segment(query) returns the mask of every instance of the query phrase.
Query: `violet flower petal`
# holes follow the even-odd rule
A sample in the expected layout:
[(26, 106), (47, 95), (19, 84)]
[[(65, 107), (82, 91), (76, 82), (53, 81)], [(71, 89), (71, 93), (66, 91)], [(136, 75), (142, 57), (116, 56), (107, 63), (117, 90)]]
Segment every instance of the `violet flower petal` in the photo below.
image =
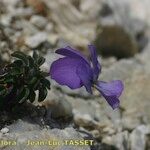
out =
[(92, 78), (93, 80), (93, 73), (91, 69), (90, 65), (87, 64), (82, 62), (82, 64), (81, 62), (77, 68), (77, 73), (86, 89), (91, 95), (92, 93), (92, 89), (91, 88), (93, 83)]
[(124, 87), (122, 81), (118, 80), (113, 81), (109, 82), (98, 81), (97, 86), (97, 88), (102, 95), (106, 100), (110, 106), (114, 109), (118, 107), (120, 102), (119, 103), (119, 99), (118, 99), (122, 92)]
[(118, 98), (114, 96), (107, 96), (102, 94), (103, 96), (111, 107), (114, 109), (118, 108), (120, 104), (120, 102)]
[(99, 88), (105, 95), (110, 96), (114, 96), (119, 97), (121, 94), (124, 88), (122, 81), (118, 80), (115, 80), (110, 82), (98, 81), (98, 86)]
[(65, 58), (61, 58), (53, 62), (50, 69), (50, 75), (52, 79), (53, 79), (61, 85), (66, 85), (72, 89), (80, 88), (82, 85), (83, 87), (83, 85), (77, 73), (77, 68), (82, 61), (82, 59), (78, 59), (74, 58), (64, 57)]
[(101, 67), (98, 61), (97, 56), (96, 49), (94, 45), (88, 45), (88, 46), (90, 53), (91, 58), (90, 58), (92, 62), (93, 68), (94, 77), (94, 81), (96, 81), (100, 72), (101, 72)]
[(69, 46), (66, 46), (68, 47), (57, 49), (56, 52), (58, 54), (62, 54), (60, 55), (67, 56), (73, 58), (78, 58), (82, 59), (87, 63), (89, 64), (90, 62), (88, 60), (81, 52), (74, 49)]

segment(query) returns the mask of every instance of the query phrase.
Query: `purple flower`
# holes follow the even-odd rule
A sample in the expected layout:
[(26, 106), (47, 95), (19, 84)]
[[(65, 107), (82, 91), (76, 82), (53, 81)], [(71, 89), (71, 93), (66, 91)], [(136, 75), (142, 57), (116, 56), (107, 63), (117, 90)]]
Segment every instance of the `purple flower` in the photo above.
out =
[(106, 100), (110, 106), (114, 109), (118, 107), (120, 102), (119, 103), (119, 98), (122, 92), (124, 87), (122, 81), (118, 80), (113, 81), (109, 82), (98, 81), (98, 77), (101, 71), (101, 67), (97, 59), (96, 49), (93, 45), (89, 45), (88, 47), (90, 54), (90, 59), (88, 60), (83, 54), (76, 50), (70, 47), (61, 48), (57, 50), (56, 49), (56, 53), (65, 56), (62, 58), (60, 58), (52, 63), (50, 70), (50, 74), (51, 78), (61, 85), (65, 85), (71, 88), (72, 89), (76, 89), (81, 87), (84, 86), (88, 92), (92, 94), (92, 87), (95, 87), (101, 94)]

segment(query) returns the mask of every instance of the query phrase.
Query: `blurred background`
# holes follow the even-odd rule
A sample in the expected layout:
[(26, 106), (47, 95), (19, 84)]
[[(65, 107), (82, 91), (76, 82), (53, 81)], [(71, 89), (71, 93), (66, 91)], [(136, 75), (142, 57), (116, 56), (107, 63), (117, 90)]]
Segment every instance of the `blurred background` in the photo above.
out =
[[(104, 99), (95, 91), (94, 96), (89, 95), (84, 89), (75, 90), (73, 91), (65, 87), (61, 87), (55, 83), (52, 82), (52, 88), (46, 100), (51, 105), (52, 105), (60, 100), (69, 102), (71, 106), (69, 105), (60, 111), (59, 118), (69, 114), (68, 107), (72, 108), (73, 114), (73, 119), (77, 128), (92, 136), (95, 139), (96, 145), (93, 150), (113, 149), (124, 150), (150, 150), (150, 8), (149, 10), (150, 0), (0, 0), (0, 67), (4, 66), (6, 63), (11, 62), (10, 54), (15, 51), (19, 50), (28, 54), (32, 54), (34, 49), (46, 58), (46, 62), (42, 68), (48, 71), (52, 61), (58, 58), (54, 52), (58, 47), (63, 47), (69, 45), (81, 50), (84, 54), (88, 55), (87, 44), (93, 43), (96, 47), (99, 55), (99, 59), (102, 65), (102, 73), (98, 79), (108, 81), (118, 79), (123, 80), (125, 87), (124, 93), (121, 97), (121, 104), (120, 108), (114, 111), (109, 107)], [(85, 134), (80, 135), (85, 139)]]

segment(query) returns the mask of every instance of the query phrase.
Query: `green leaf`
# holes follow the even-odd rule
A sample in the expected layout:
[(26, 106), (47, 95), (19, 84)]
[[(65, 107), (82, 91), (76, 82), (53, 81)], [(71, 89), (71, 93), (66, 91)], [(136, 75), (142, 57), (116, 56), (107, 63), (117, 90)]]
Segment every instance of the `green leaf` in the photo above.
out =
[(21, 60), (16, 60), (13, 62), (17, 67), (21, 67), (23, 64)]
[(39, 88), (40, 80), (36, 77), (32, 77), (30, 81), (29, 79), (29, 82), (27, 84), (29, 85), (30, 89), (35, 90), (37, 90), (38, 86)]
[(28, 56), (29, 62), (29, 67), (31, 67), (31, 68), (35, 66), (35, 62), (33, 58), (30, 56)]
[(41, 82), (46, 88), (50, 89), (50, 81), (47, 79), (43, 78), (42, 80), (41, 78)]
[(38, 62), (37, 62), (40, 67), (45, 61), (45, 58), (43, 57), (39, 57)]
[(29, 64), (29, 62), (27, 56), (23, 53), (19, 51), (17, 51), (13, 53), (12, 56), (17, 58), (21, 60), (27, 65)]
[[(50, 81), (45, 78), (45, 77), (49, 76), (49, 74), (45, 72), (42, 71), (40, 67), (45, 61), (45, 58), (40, 56), (37, 52), (34, 52), (32, 57), (25, 54), (21, 52), (16, 51), (11, 55), (16, 58), (14, 62), (9, 65), (8, 65), (4, 68), (6, 69), (4, 73), (1, 75), (0, 76), (0, 93), (0, 97), (5, 98), (10, 92), (15, 94), (14, 95), (15, 100), (14, 104), (18, 103), (22, 103), (28, 100), (32, 103), (35, 101), (36, 95), (35, 91), (37, 90), (39, 91), (38, 100), (39, 102), (43, 101), (46, 97), (48, 92), (47, 90), (50, 89)], [(5, 85), (9, 85), (6, 87), (3, 85)], [(3, 95), (1, 95), (1, 94), (5, 94)]]
[(27, 78), (28, 76), (29, 80), (33, 77), (36, 76), (36, 69), (35, 68), (25, 67), (25, 73)]
[(27, 87), (23, 87), (23, 89), (21, 89), (20, 93), (17, 98), (17, 101), (20, 103), (22, 103), (27, 100), (30, 92), (28, 88)]
[(20, 60), (15, 60), (14, 62), (8, 65), (8, 67), (22, 67), (23, 66), (23, 62)]
[(41, 71), (40, 70), (40, 75), (43, 77), (48, 77), (49, 75), (49, 73)]
[(30, 89), (37, 90), (40, 83), (40, 80), (37, 79), (35, 83), (34, 81), (33, 85), (32, 83), (30, 87), (32, 88)]
[(39, 94), (38, 101), (41, 102), (42, 101), (46, 98), (47, 94), (48, 93), (46, 88), (43, 87), (39, 89)]
[(2, 79), (0, 76), (0, 84), (3, 84), (5, 79), (4, 76)]
[(34, 102), (36, 95), (37, 94), (33, 91), (31, 91), (29, 96), (29, 100), (32, 104)]
[(39, 56), (35, 50), (33, 53), (33, 58), (36, 62)]
[(0, 94), (1, 96), (6, 94), (7, 91), (5, 87), (1, 85), (0, 86)]
[(13, 83), (14, 82), (14, 78), (13, 77), (8, 75), (8, 76), (5, 77), (5, 82), (8, 83)]
[(27, 83), (30, 85), (32, 85), (36, 83), (38, 79), (36, 78), (38, 77), (34, 77)]
[(9, 73), (14, 76), (17, 75), (19, 75), (23, 73), (23, 68), (13, 68)]

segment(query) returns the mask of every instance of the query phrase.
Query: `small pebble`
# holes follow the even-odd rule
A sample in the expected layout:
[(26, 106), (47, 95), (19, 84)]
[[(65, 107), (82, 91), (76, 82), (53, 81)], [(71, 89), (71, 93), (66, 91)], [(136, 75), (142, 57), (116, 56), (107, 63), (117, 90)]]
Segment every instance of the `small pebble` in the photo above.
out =
[(30, 20), (30, 22), (36, 26), (41, 29), (45, 28), (45, 26), (46, 26), (48, 22), (46, 18), (42, 16), (34, 15), (33, 15)]
[(6, 128), (2, 128), (1, 131), (1, 133), (5, 134), (9, 132), (9, 129), (5, 127)]
[(44, 32), (40, 32), (32, 36), (26, 38), (25, 43), (28, 47), (33, 48), (35, 48), (39, 46), (39, 45), (47, 40), (47, 34)]

